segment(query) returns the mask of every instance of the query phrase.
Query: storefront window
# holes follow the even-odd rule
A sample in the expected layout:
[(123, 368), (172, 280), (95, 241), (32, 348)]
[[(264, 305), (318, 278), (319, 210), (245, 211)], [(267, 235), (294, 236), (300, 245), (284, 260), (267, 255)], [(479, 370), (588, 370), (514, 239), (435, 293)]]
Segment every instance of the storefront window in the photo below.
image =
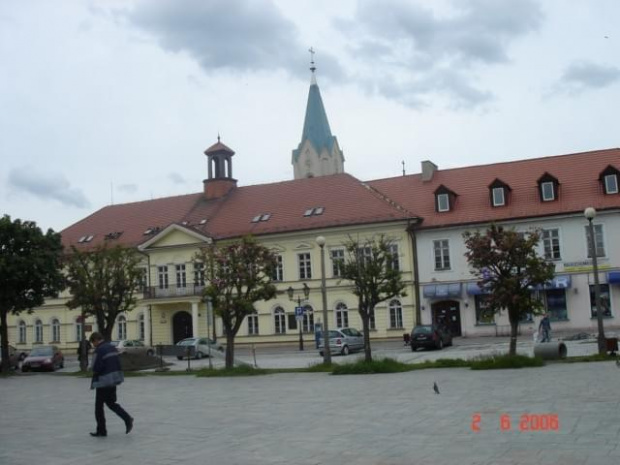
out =
[(494, 313), (489, 307), (488, 303), (489, 295), (476, 295), (475, 298), (476, 320), (476, 325), (484, 325), (495, 324)]
[[(603, 317), (611, 317), (611, 312), (610, 293), (609, 284), (600, 284), (600, 294), (602, 310)], [(590, 295), (591, 315), (593, 319), (597, 317), (596, 307), (595, 292), (595, 286), (590, 284)]]
[(551, 289), (543, 291), (544, 302), (546, 311), (549, 315), (551, 320), (567, 320), (568, 318), (567, 314), (566, 293), (566, 289)]

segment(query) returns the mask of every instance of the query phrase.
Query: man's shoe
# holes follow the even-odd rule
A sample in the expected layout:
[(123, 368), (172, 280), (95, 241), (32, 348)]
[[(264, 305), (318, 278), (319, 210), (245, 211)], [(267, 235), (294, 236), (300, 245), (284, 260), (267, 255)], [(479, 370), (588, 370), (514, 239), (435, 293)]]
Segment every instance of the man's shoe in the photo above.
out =
[(93, 437), (106, 437), (107, 435), (107, 433), (93, 432), (88, 433)]
[(134, 422), (134, 420), (135, 419), (131, 418), (126, 422), (126, 434), (128, 434), (132, 431)]

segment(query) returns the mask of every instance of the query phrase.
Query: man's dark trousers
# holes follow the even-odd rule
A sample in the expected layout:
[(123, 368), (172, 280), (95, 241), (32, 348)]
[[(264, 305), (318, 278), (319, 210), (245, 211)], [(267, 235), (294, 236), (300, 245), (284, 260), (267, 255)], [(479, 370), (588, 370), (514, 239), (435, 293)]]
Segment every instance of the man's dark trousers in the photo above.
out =
[(126, 425), (131, 421), (131, 417), (117, 402), (116, 386), (112, 386), (113, 387), (97, 388), (96, 391), (95, 414), (97, 425), (97, 433), (105, 435), (107, 433), (106, 426), (106, 422), (104, 410), (104, 404), (121, 418), (123, 419)]

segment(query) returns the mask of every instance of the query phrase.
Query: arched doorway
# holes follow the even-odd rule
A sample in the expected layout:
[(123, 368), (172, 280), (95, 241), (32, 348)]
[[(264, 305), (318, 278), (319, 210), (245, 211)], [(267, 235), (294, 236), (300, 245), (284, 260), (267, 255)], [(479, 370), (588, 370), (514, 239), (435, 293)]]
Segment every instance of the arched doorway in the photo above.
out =
[(172, 323), (173, 325), (173, 341), (175, 344), (181, 340), (187, 338), (192, 337), (193, 335), (192, 317), (191, 314), (185, 311), (178, 311), (173, 317)]
[(460, 302), (456, 301), (449, 300), (445, 301), (440, 301), (432, 304), (432, 313), (433, 323), (445, 325), (450, 331), (453, 337), (460, 336), (462, 335), (461, 327), (460, 308)]

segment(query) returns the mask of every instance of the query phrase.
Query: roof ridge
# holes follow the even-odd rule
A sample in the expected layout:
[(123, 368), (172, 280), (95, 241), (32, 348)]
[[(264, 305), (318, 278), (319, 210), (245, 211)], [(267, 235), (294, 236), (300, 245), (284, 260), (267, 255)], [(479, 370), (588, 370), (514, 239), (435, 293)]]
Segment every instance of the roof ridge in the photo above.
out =
[(382, 192), (370, 185), (365, 182), (361, 181), (360, 180), (360, 184), (364, 187), (376, 197), (385, 202), (399, 211), (411, 216), (418, 217), (414, 213), (405, 208)]

